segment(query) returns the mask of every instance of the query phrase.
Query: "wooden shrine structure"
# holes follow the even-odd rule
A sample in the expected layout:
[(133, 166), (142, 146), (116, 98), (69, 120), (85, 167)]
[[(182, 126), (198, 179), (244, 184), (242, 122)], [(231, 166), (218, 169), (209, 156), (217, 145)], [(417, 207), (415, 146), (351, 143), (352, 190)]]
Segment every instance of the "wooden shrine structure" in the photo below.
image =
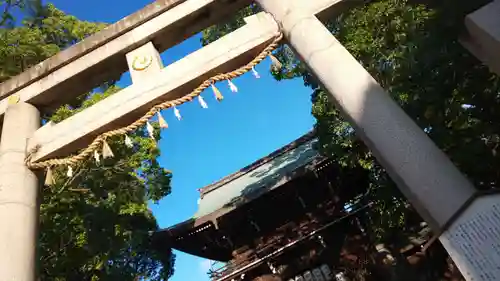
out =
[(314, 131), (304, 136), (233, 174), (201, 189), (198, 210), (192, 218), (156, 233), (153, 240), (156, 248), (160, 250), (171, 247), (184, 252), (212, 260), (226, 263), (223, 267), (213, 270), (209, 273), (212, 280), (222, 281), (229, 280), (259, 280), (265, 276), (279, 278), (283, 280), (314, 273), (322, 278), (314, 280), (332, 280), (335, 273), (332, 269), (336, 264), (332, 262), (338, 257), (347, 229), (355, 225), (357, 212), (366, 212), (370, 205), (365, 202), (363, 207), (353, 206), (353, 211), (349, 212), (344, 209), (345, 198), (354, 198), (356, 194), (368, 187), (368, 176), (366, 171), (341, 168), (331, 159), (321, 157), (314, 148), (316, 141)]
[[(477, 241), (466, 235), (490, 227), (498, 232), (477, 234), (489, 238), (500, 232), (500, 221), (495, 220), (497, 198), (490, 197), (476, 199), (476, 190), (418, 126), (411, 120), (362, 66), (336, 39), (321, 21), (336, 15), (354, 5), (364, 5), (364, 0), (254, 0), (159, 0), (33, 67), (0, 85), (0, 119), (2, 126), (0, 145), (0, 280), (34, 281), (35, 273), (39, 185), (44, 170), (48, 173), (57, 166), (71, 167), (92, 157), (95, 152), (107, 147), (106, 138), (120, 137), (142, 128), (150, 129), (149, 120), (161, 111), (191, 101), (218, 82), (232, 79), (245, 73), (268, 56), (283, 41), (289, 45), (328, 92), (331, 98), (423, 218), (440, 235), (440, 240), (469, 280), (485, 280), (489, 276), (500, 276), (500, 270), (493, 264), (478, 266), (470, 256), (486, 260), (497, 260), (500, 256), (488, 239)], [(499, 59), (500, 39), (498, 14), (500, 0), (495, 0), (464, 19), (468, 33), (461, 41), (495, 72)], [(165, 67), (160, 58), (160, 53), (212, 25), (222, 22), (242, 8), (253, 3), (260, 5), (263, 12), (246, 18), (244, 26), (195, 52)], [(41, 127), (41, 114), (49, 112), (101, 84), (118, 77), (128, 69), (134, 84), (58, 124), (48, 123)], [(477, 219), (480, 227), (468, 227), (467, 221)], [(470, 250), (467, 245), (474, 245), (475, 251)]]
[[(420, 280), (453, 280), (445, 265), (447, 256), (438, 243), (430, 244), (431, 232), (428, 226), (421, 226), (420, 218), (410, 220), (414, 230), (406, 241), (397, 245), (395, 252), (400, 254), (398, 265), (408, 263), (404, 269), (413, 276), (406, 277), (400, 273), (392, 273), (395, 259), (384, 244), (373, 244), (370, 221), (372, 203), (365, 200), (369, 182), (367, 170), (341, 167), (332, 159), (320, 156), (313, 146), (318, 142), (313, 131), (302, 137), (230, 175), (201, 189), (197, 212), (185, 221), (155, 233), (152, 238), (153, 248), (161, 254), (173, 248), (186, 253), (218, 262), (208, 273), (212, 281), (240, 280), (245, 281), (300, 281), (357, 280), (390, 281), (405, 277), (407, 281)], [(423, 246), (430, 249), (421, 252)]]

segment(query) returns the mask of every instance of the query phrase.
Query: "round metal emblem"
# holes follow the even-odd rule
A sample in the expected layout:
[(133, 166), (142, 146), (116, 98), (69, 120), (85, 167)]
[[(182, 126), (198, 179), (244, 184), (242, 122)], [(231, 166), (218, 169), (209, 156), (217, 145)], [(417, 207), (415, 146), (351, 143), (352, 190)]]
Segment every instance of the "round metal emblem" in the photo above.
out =
[(133, 61), (132, 64), (132, 68), (137, 71), (141, 71), (146, 69), (147, 68), (151, 65), (153, 59), (152, 56), (136, 56)]
[(19, 102), (20, 98), (18, 95), (12, 95), (8, 97), (8, 104), (11, 105), (17, 104)]

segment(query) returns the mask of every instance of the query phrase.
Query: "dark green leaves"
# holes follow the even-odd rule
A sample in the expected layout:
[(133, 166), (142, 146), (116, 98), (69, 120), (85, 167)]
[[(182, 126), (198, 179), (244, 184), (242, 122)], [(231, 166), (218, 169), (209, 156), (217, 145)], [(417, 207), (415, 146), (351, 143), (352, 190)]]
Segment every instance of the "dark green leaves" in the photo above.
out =
[[(43, 189), (40, 209), (39, 268), (40, 280), (131, 280), (141, 277), (151, 280), (167, 280), (172, 273), (174, 257), (170, 251), (161, 254), (151, 251), (149, 243), (149, 232), (157, 230), (156, 221), (148, 207), (148, 201), (157, 201), (170, 193), (171, 174), (167, 173), (158, 163), (159, 150), (156, 145), (142, 130), (130, 135), (135, 145), (129, 149), (124, 143), (124, 138), (117, 137), (107, 140), (114, 154), (113, 158), (101, 159), (100, 163), (95, 163), (93, 159), (74, 167), (74, 175), (71, 179), (66, 176), (66, 167), (55, 169), (56, 179), (55, 185)], [(52, 5), (32, 5), (28, 8), (24, 2), (10, 2), (25, 9), (26, 16), (20, 26), (0, 29), (0, 82), (4, 81), (103, 28), (104, 24), (82, 21), (57, 9)], [(69, 105), (60, 108), (46, 118), (57, 123), (85, 109), (120, 90), (111, 83), (106, 83), (101, 87), (103, 92), (83, 95)], [(157, 140), (161, 137), (157, 129)], [(10, 19), (8, 14), (5, 18)]]
[[(380, 0), (361, 5), (332, 19), (326, 24), (330, 31), (362, 64), (418, 124), (474, 183), (479, 189), (487, 189), (498, 186), (500, 181), (500, 162), (498, 156), (500, 128), (496, 120), (500, 120), (500, 80), (458, 43), (466, 15), (484, 5), (488, 0), (473, 1), (457, 0), (416, 1), (412, 0)], [(275, 55), (284, 65), (282, 71), (272, 73), (277, 80), (301, 77), (306, 85), (312, 88), (313, 114), (317, 120), (315, 127), (320, 141), (319, 151), (333, 157), (343, 165), (368, 169), (372, 175), (370, 199), (378, 203), (377, 210), (372, 222), (378, 239), (389, 237), (393, 230), (404, 229), (406, 215), (409, 210), (397, 188), (377, 163), (369, 150), (355, 135), (355, 131), (328, 99), (328, 94), (323, 91), (313, 77), (287, 47), (283, 45)], [(233, 26), (221, 25), (211, 29), (210, 36), (205, 36), (203, 40), (208, 41), (230, 31)]]

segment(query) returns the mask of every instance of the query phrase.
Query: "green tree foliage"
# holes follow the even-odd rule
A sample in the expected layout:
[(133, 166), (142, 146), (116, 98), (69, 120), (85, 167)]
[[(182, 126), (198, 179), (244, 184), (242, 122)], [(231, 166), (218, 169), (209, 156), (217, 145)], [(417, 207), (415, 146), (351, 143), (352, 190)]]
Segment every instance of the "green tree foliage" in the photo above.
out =
[(75, 16), (67, 15), (50, 4), (29, 13), (26, 18), (22, 21), (22, 25), (14, 28), (4, 28), (0, 29), (0, 82), (2, 82), (51, 56), (90, 35), (104, 28), (106, 24), (88, 22), (78, 20)]
[[(484, 5), (486, 1), (469, 2), (465, 1), (433, 1), (429, 4), (400, 0), (376, 1), (348, 12), (333, 20), (328, 26), (336, 36), (417, 123), (473, 182), (478, 189), (489, 189), (498, 184), (498, 159), (496, 155), (499, 128), (492, 121), (497, 119), (499, 112), (495, 109), (499, 102), (500, 80), (459, 44), (458, 39), (461, 33), (465, 15)], [(318, 121), (316, 125), (322, 143), (321, 148), (323, 152), (343, 160), (348, 165), (360, 165), (373, 168), (374, 200), (380, 202), (377, 229), (380, 238), (391, 233), (382, 230), (404, 227), (405, 217), (402, 208), (406, 210), (406, 205), (392, 182), (387, 180), (387, 176), (379, 177), (382, 171), (364, 145), (355, 137), (355, 133), (328, 101), (326, 93), (317, 87), (313, 96), (313, 113)]]
[[(56, 170), (57, 180), (55, 185), (43, 191), (43, 203), (41, 207), (40, 269), (42, 280), (133, 280), (138, 276), (151, 278), (151, 280), (165, 280), (172, 274), (173, 258), (171, 253), (156, 254), (149, 246), (149, 232), (159, 229), (148, 207), (148, 200), (157, 201), (170, 193), (170, 174), (162, 168), (156, 160), (160, 153), (155, 142), (143, 131), (139, 131), (130, 136), (135, 144), (133, 148), (128, 148), (122, 139), (113, 139), (108, 142), (114, 153), (114, 158), (102, 159), (98, 165), (93, 158), (74, 169), (74, 176), (67, 178), (65, 169)], [(52, 122), (62, 120), (92, 105), (117, 91), (117, 87), (112, 87), (103, 93), (96, 93), (84, 101), (81, 108), (73, 109), (67, 106), (61, 108), (51, 117)], [(159, 129), (155, 137), (159, 139)]]
[(24, 10), (29, 10), (34, 7), (38, 6), (42, 2), (39, 0), (0, 0), (1, 17), (0, 18), (0, 27), (12, 27), (15, 23), (15, 19), (13, 15), (13, 11), (17, 9)]
[(239, 11), (233, 16), (231, 20), (221, 23), (212, 26), (204, 30), (202, 33), (201, 41), (202, 45), (205, 45), (216, 40), (221, 37), (244, 25), (245, 24), (244, 19), (246, 17), (255, 14), (261, 10), (259, 6), (255, 4), (251, 4), (251, 5)]
[[(500, 80), (459, 44), (458, 39), (462, 32), (465, 15), (484, 5), (488, 0), (472, 1), (426, 0), (378, 0), (362, 5), (331, 19), (327, 24), (330, 30), (392, 96), (417, 123), (473, 182), (478, 189), (489, 189), (497, 185), (500, 179), (497, 152), (500, 139), (498, 126), (500, 95)], [(372, 175), (370, 199), (377, 202), (377, 211), (372, 218), (377, 239), (389, 238), (394, 229), (405, 229), (407, 214), (413, 213), (393, 183), (377, 163), (368, 149), (356, 136), (355, 132), (329, 100), (327, 94), (285, 44), (275, 54), (286, 66), (278, 73), (273, 73), (278, 80), (302, 77), (306, 85), (312, 89), (313, 113), (317, 120), (316, 127), (320, 143), (319, 150), (326, 155), (332, 156), (344, 166), (361, 166), (370, 170)], [(242, 21), (236, 18), (224, 26), (212, 27), (205, 33), (203, 43), (207, 43), (228, 32), (225, 28), (238, 26)], [(255, 8), (248, 8), (243, 11), (245, 16), (255, 12)]]
[[(124, 145), (124, 140), (119, 138), (107, 140), (114, 153), (114, 158), (102, 159), (97, 163), (93, 159), (73, 168), (74, 174), (69, 178), (65, 167), (55, 170), (57, 181), (55, 185), (42, 191), (41, 214), (41, 227), (39, 243), (39, 272), (41, 280), (138, 280), (142, 278), (150, 280), (167, 280), (173, 272), (174, 255), (170, 252), (156, 253), (150, 247), (150, 232), (158, 229), (156, 221), (148, 207), (148, 201), (156, 202), (170, 193), (171, 174), (161, 167), (156, 159), (159, 155), (159, 150), (154, 142), (142, 130), (130, 135), (135, 145), (130, 148)], [(104, 27), (104, 24), (81, 21), (74, 17), (66, 14), (49, 4), (29, 14), (20, 26), (0, 29), (0, 80), (4, 81)], [(63, 106), (49, 116), (47, 121), (59, 122), (120, 90), (115, 86), (105, 86), (102, 92), (88, 94), (75, 106)], [(158, 129), (156, 139), (160, 138)]]

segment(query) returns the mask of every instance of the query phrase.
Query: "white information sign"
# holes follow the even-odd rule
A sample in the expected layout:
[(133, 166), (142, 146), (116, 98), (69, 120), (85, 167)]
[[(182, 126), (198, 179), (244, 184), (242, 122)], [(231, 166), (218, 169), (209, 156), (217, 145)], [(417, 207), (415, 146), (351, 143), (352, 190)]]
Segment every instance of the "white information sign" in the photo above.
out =
[(467, 281), (493, 281), (500, 280), (500, 194), (481, 196), (475, 200), (460, 216), (451, 226), (450, 228), (441, 235), (440, 240)]

